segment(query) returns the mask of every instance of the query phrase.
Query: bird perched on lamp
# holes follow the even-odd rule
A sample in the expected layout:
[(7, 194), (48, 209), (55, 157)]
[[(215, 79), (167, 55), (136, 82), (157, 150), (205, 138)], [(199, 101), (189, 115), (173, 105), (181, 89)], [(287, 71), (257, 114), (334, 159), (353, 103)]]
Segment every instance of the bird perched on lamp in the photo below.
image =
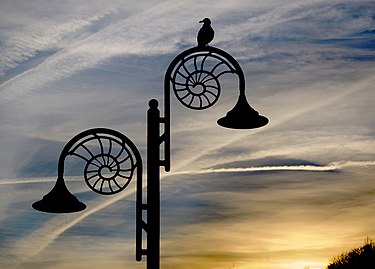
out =
[(204, 19), (199, 22), (199, 23), (203, 23), (203, 25), (199, 31), (197, 37), (197, 39), (198, 47), (202, 47), (206, 46), (213, 40), (214, 36), (214, 31), (212, 27), (211, 26), (211, 20), (208, 18), (204, 18)]

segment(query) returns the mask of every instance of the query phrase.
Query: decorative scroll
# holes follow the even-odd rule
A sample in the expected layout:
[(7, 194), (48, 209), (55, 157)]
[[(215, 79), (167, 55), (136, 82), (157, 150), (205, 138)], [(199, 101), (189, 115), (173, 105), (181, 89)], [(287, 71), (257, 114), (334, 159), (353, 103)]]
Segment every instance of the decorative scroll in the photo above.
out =
[(206, 48), (200, 51), (196, 51), (182, 57), (179, 63), (178, 62), (171, 74), (171, 82), (173, 90), (178, 100), (184, 105), (189, 108), (199, 110), (208, 108), (216, 103), (220, 95), (221, 87), (219, 79), (223, 74), (230, 73), (236, 73), (236, 69), (225, 57)]
[(86, 184), (94, 191), (101, 194), (108, 195), (117, 193), (125, 189), (131, 181), (137, 166), (136, 156), (129, 144), (131, 141), (124, 136), (118, 134), (113, 130), (101, 128), (96, 129), (91, 129), (91, 131), (86, 131), (87, 135), (81, 138), (72, 145), (70, 147), (66, 155), (75, 156), (86, 162), (83, 173)]

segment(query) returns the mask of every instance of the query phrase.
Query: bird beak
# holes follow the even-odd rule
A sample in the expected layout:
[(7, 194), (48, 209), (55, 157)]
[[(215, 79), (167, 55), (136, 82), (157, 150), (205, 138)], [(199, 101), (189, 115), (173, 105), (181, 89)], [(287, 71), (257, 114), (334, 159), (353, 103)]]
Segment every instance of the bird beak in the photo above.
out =
[(200, 21), (199, 22), (199, 23), (203, 23), (205, 21), (202, 20)]

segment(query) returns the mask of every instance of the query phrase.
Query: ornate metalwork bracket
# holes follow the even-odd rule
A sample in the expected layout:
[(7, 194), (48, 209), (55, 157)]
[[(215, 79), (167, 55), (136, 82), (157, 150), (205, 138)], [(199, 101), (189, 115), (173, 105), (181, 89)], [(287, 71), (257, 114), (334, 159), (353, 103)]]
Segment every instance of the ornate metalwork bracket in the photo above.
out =
[(133, 143), (124, 135), (114, 130), (103, 128), (97, 128), (84, 131), (73, 138), (67, 144), (60, 155), (58, 169), (58, 173), (62, 178), (64, 171), (64, 161), (67, 156), (74, 156), (78, 157), (86, 162), (83, 173), (85, 181), (91, 190), (104, 195), (110, 195), (118, 193), (125, 189), (128, 185), (133, 177), (135, 171), (142, 167), (142, 161), (139, 152)]
[[(239, 82), (238, 86), (239, 90), (239, 99), (234, 112), (228, 115), (241, 114), (241, 121), (229, 124), (218, 122), (222, 126), (230, 128), (243, 129), (255, 128), (263, 126), (268, 123), (268, 119), (262, 116), (249, 105), (246, 99), (245, 92), (245, 77), (242, 69), (238, 62), (228, 53), (218, 48), (210, 46), (200, 46), (188, 49), (179, 54), (170, 64), (166, 72), (164, 80), (164, 116), (160, 122), (165, 124), (165, 132), (161, 138), (164, 143), (164, 153), (165, 159), (163, 163), (166, 172), (170, 171), (170, 92), (172, 90), (179, 101), (186, 107), (196, 110), (201, 110), (209, 108), (216, 103), (220, 95), (222, 88), (220, 81), (221, 77), (225, 74), (233, 74), (238, 76)], [(244, 122), (250, 118), (250, 121)]]

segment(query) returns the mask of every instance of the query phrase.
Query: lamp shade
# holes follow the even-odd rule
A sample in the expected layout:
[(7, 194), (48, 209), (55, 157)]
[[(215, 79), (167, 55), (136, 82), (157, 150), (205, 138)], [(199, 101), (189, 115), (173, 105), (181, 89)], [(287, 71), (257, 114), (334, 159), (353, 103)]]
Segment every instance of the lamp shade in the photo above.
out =
[(225, 117), (220, 118), (217, 122), (220, 126), (228, 128), (237, 129), (250, 129), (262, 127), (266, 125), (270, 121), (266, 117), (259, 115), (259, 113), (251, 107), (247, 101), (245, 94), (241, 91), (237, 102), (233, 109), (228, 112)]
[(32, 204), (33, 208), (39, 211), (50, 213), (70, 213), (82, 211), (86, 208), (86, 205), (78, 200), (74, 195), (70, 193), (65, 184), (63, 178), (58, 178), (55, 185), (51, 191), (43, 197), (43, 199)]

